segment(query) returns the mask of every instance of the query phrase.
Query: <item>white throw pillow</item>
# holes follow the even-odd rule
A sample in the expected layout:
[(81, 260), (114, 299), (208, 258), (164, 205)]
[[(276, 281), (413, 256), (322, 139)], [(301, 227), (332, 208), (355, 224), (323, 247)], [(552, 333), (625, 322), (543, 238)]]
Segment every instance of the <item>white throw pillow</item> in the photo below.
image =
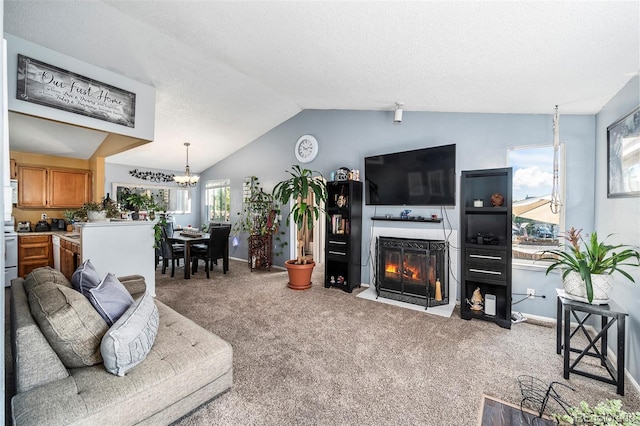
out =
[(141, 298), (134, 302), (109, 330), (104, 336), (101, 343), (101, 352), (106, 370), (115, 375), (122, 376), (144, 360), (153, 346), (159, 325), (159, 313), (152, 296), (146, 292)]

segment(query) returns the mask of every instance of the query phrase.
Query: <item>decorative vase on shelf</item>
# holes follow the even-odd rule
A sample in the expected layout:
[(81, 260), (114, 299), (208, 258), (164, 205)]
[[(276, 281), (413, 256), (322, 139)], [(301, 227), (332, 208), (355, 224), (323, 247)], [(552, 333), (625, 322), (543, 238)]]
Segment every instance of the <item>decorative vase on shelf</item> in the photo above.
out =
[[(591, 274), (591, 279), (593, 290), (593, 299), (591, 303), (595, 305), (608, 304), (610, 300), (609, 294), (613, 286), (613, 276), (606, 274)], [(582, 279), (579, 273), (575, 271), (571, 271), (563, 280), (563, 288), (568, 298), (582, 302), (589, 303), (587, 296), (586, 284)]]
[(495, 193), (490, 197), (491, 205), (495, 207), (499, 207), (503, 205), (504, 201), (504, 197), (502, 194), (498, 193)]

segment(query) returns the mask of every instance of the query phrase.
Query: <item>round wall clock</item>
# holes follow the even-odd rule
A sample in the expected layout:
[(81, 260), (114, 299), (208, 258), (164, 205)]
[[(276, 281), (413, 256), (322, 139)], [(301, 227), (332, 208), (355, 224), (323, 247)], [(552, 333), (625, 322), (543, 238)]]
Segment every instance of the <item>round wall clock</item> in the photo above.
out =
[(316, 156), (318, 152), (318, 143), (315, 137), (308, 135), (302, 135), (298, 140), (295, 145), (294, 149), (297, 160), (302, 163), (307, 163), (312, 161)]

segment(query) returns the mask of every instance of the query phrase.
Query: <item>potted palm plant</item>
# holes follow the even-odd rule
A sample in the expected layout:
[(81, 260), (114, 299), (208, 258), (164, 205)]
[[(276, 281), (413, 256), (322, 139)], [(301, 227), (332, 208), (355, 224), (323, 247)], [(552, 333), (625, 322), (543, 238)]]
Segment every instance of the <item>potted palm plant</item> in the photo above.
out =
[[(593, 231), (587, 243), (580, 235), (581, 230), (577, 230), (572, 227), (564, 237), (570, 244), (568, 251), (558, 250), (548, 250), (544, 251), (540, 260), (551, 262), (546, 271), (546, 275), (557, 267), (563, 270), (562, 276), (565, 292), (570, 298), (595, 304), (606, 304), (609, 300), (609, 292), (613, 283), (613, 273), (618, 272), (631, 281), (635, 282), (632, 276), (619, 267), (623, 266), (636, 267), (640, 266), (640, 253), (630, 246), (621, 244), (617, 245), (610, 245), (605, 243), (606, 238), (602, 241), (598, 241), (597, 233)], [(580, 246), (584, 244), (584, 251)]]
[(291, 170), (287, 171), (289, 178), (276, 184), (272, 192), (275, 199), (283, 205), (287, 204), (292, 198), (295, 202), (287, 216), (286, 222), (289, 227), (292, 218), (297, 228), (297, 258), (286, 261), (285, 265), (289, 274), (289, 288), (300, 290), (311, 288), (311, 275), (316, 262), (306, 259), (304, 251), (304, 244), (308, 232), (312, 229), (314, 220), (326, 214), (322, 206), (327, 198), (327, 190), (325, 181), (320, 173), (308, 169), (304, 169), (297, 165), (293, 165)]

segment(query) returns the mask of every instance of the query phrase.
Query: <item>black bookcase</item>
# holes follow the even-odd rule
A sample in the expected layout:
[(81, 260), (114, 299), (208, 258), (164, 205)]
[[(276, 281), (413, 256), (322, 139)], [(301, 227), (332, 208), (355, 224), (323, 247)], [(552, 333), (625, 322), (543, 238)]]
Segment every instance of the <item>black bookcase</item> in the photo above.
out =
[(327, 183), (328, 195), (326, 206), (328, 217), (326, 236), (325, 267), (325, 287), (338, 287), (345, 291), (350, 292), (361, 284), (361, 240), (362, 206), (362, 181), (335, 181)]
[[(461, 318), (466, 319), (475, 318), (494, 322), (505, 328), (511, 328), (512, 283), (511, 278), (512, 244), (512, 168), (507, 168), (481, 170), (462, 171), (461, 180), (461, 201), (460, 206), (461, 248)], [(472, 306), (472, 298), (478, 288), (484, 304)], [(504, 198), (501, 205), (493, 205), (492, 200), (494, 194), (499, 194)]]

